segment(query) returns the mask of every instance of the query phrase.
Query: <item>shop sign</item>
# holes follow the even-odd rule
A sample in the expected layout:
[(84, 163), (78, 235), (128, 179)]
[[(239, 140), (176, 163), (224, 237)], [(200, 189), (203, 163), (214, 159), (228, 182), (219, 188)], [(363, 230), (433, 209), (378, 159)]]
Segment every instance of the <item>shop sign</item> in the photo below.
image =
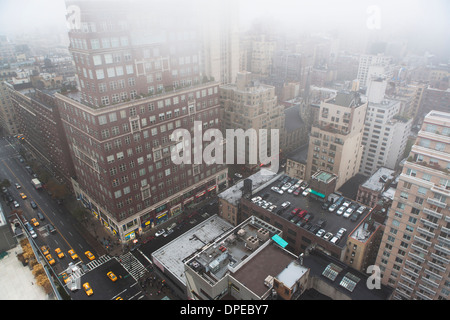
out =
[(125, 238), (125, 240), (130, 240), (135, 239), (135, 231), (133, 231), (129, 233), (124, 236)]
[(204, 190), (196, 194), (196, 196), (197, 198), (203, 196), (206, 192), (206, 190)]
[(165, 216), (168, 212), (168, 210), (166, 210), (160, 214), (155, 218), (160, 219)]

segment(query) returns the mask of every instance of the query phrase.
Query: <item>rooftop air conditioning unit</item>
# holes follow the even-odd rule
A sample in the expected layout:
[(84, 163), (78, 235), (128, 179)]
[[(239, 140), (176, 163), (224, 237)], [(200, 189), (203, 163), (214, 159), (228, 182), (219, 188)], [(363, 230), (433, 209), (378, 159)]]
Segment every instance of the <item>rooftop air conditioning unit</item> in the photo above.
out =
[(256, 238), (252, 236), (251, 236), (247, 238), (246, 243), (246, 247), (251, 250), (253, 251), (254, 250), (259, 246), (259, 240)]
[(266, 241), (269, 237), (270, 235), (268, 230), (263, 228), (260, 228), (257, 233), (258, 237), (261, 241)]

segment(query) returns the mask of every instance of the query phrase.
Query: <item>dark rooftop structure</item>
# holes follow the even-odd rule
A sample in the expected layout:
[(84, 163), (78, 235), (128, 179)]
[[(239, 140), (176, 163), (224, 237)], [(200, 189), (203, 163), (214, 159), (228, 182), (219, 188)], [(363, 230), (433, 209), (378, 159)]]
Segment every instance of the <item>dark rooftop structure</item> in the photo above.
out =
[(306, 164), (307, 162), (308, 148), (308, 144), (306, 144), (294, 150), (287, 155), (287, 159), (289, 159), (297, 162), (300, 163)]
[(296, 105), (293, 106), (288, 108), (287, 107), (284, 111), (285, 115), (285, 129), (288, 133), (289, 132), (296, 130), (306, 125), (304, 123), (300, 116), (299, 109), (300, 108)]
[(356, 200), (359, 186), (365, 182), (366, 180), (367, 182), (368, 177), (358, 173), (343, 184), (338, 190), (341, 194), (348, 198), (355, 200)]
[(330, 103), (337, 105), (347, 107), (356, 107), (360, 105), (361, 103), (361, 99), (359, 93), (351, 91), (338, 91), (336, 96), (332, 99), (325, 102)]
[(268, 275), (278, 276), (296, 257), (287, 251), (282, 249), (276, 243), (272, 243), (261, 251), (235, 273), (232, 275), (235, 279), (242, 283), (253, 292), (259, 296), (262, 296), (268, 289), (264, 282)]
[[(329, 298), (337, 300), (349, 299), (354, 300), (389, 300), (393, 290), (384, 285), (380, 285), (380, 289), (369, 289), (367, 285), (367, 279), (371, 275), (362, 273), (348, 266), (342, 262), (316, 250), (312, 250), (308, 255), (303, 256), (303, 266), (310, 268), (310, 278), (316, 278), (335, 289), (328, 292), (334, 292), (334, 296)], [(323, 285), (318, 286), (323, 288)], [(321, 293), (326, 295), (326, 293), (322, 292)]]

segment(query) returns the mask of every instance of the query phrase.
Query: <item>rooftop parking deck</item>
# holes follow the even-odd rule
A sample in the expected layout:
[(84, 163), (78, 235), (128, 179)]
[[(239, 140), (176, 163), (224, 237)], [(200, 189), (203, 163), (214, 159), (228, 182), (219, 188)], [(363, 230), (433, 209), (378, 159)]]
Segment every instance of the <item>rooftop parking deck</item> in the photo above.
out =
[[(352, 221), (349, 217), (344, 217), (344, 214), (338, 215), (337, 212), (340, 205), (332, 212), (323, 207), (323, 202), (301, 194), (296, 195), (285, 190), (282, 195), (270, 189), (273, 187), (281, 185), (281, 181), (275, 181), (256, 193), (252, 195), (251, 200), (259, 196), (277, 207), (271, 210), (273, 214), (280, 216), (288, 221), (292, 219), (292, 211), (296, 208), (307, 211), (311, 216), (308, 222), (298, 218), (294, 219), (294, 222), (290, 222), (293, 226), (306, 229), (307, 225), (312, 226), (316, 225), (320, 219), (324, 219), (325, 223), (321, 227), (327, 232), (331, 232), (334, 236), (341, 228), (345, 228), (347, 232), (340, 240), (337, 245), (341, 247), (345, 245), (346, 239), (349, 233), (355, 229), (362, 217), (368, 213), (370, 208), (366, 208), (361, 214), (359, 214), (357, 219)], [(344, 198), (341, 204), (346, 200), (350, 202), (349, 206), (353, 205), (357, 206), (356, 211), (360, 204), (353, 200)], [(290, 206), (286, 209), (282, 209), (282, 204), (286, 202), (290, 202)], [(321, 228), (314, 228), (312, 232), (315, 233)], [(269, 205), (267, 209), (271, 207)], [(308, 231), (311, 232), (310, 228)]]

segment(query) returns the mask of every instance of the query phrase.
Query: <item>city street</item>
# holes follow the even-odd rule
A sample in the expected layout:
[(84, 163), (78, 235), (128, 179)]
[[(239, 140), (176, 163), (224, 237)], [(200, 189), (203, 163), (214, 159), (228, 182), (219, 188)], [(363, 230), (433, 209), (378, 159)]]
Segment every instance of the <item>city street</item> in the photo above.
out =
[[(85, 294), (83, 289), (73, 292), (66, 290), (73, 299), (114, 299), (121, 295), (122, 299), (142, 299), (143, 295), (136, 281), (122, 265), (119, 259), (115, 259), (107, 255), (105, 250), (100, 251), (95, 248), (102, 248), (100, 244), (92, 245), (92, 238), (96, 241), (95, 236), (86, 232), (81, 235), (79, 223), (66, 211), (64, 207), (51, 198), (45, 190), (36, 190), (31, 183), (32, 177), (25, 168), (25, 163), (19, 162), (18, 144), (13, 138), (0, 140), (0, 180), (8, 179), (12, 185), (7, 189), (11, 195), (20, 205), (17, 209), (22, 211), (25, 218), (29, 221), (35, 217), (40, 224), (34, 228), (38, 236), (32, 240), (38, 251), (44, 245), (48, 247), (51, 255), (57, 262), (50, 268), (63, 285), (64, 283), (61, 276), (71, 262), (80, 267), (84, 263), (89, 271), (82, 271), (81, 284), (89, 282), (95, 294), (89, 297)], [(2, 204), (7, 216), (15, 209), (11, 202), (2, 200)], [(112, 282), (105, 274), (112, 270), (117, 276), (121, 276), (118, 281)], [(78, 255), (79, 259), (72, 260), (68, 252), (72, 248)], [(85, 255), (85, 251), (90, 251), (96, 257), (92, 262)], [(66, 255), (62, 258), (58, 258), (54, 250), (58, 248)], [(48, 224), (55, 226), (56, 232), (50, 233), (47, 229)], [(31, 208), (30, 201), (34, 201), (37, 205), (37, 209)], [(43, 213), (44, 220), (38, 219), (37, 212)], [(23, 193), (28, 197), (23, 200), (19, 193)], [(21, 188), (16, 190), (15, 183), (19, 184)]]
[[(34, 228), (38, 236), (32, 240), (38, 250), (43, 246), (47, 246), (56, 263), (50, 267), (53, 273), (66, 288), (66, 292), (75, 300), (95, 299), (100, 300), (108, 300), (120, 298), (134, 300), (148, 299), (159, 300), (168, 296), (177, 299), (184, 297), (184, 293), (170, 284), (158, 270), (153, 270), (151, 262), (151, 253), (158, 249), (211, 215), (218, 213), (217, 202), (213, 199), (207, 199), (196, 207), (188, 210), (177, 218), (177, 224), (172, 233), (166, 236), (154, 237), (155, 230), (143, 234), (136, 246), (131, 248), (130, 252), (124, 252), (118, 247), (112, 252), (104, 247), (99, 240), (108, 238), (108, 232), (91, 216), (83, 226), (66, 210), (64, 205), (59, 205), (44, 189), (36, 190), (31, 183), (32, 175), (25, 169), (26, 163), (19, 161), (20, 157), (19, 153), (20, 143), (13, 138), (7, 139), (0, 139), (0, 180), (8, 179), (12, 185), (7, 190), (19, 204), (24, 217), (29, 221), (35, 217), (40, 224)], [(64, 283), (61, 275), (67, 271), (70, 262), (80, 267), (80, 284), (88, 282), (95, 294), (89, 296), (81, 289), (72, 292)], [(7, 214), (13, 211), (12, 203), (2, 199), (2, 204)], [(114, 283), (106, 275), (110, 270), (119, 278)], [(80, 259), (72, 260), (68, 252), (72, 248), (78, 255)], [(56, 256), (55, 248), (60, 248), (65, 255), (62, 259)], [(91, 262), (84, 253), (89, 250), (96, 257)], [(57, 232), (51, 233), (47, 230), (47, 224), (52, 224)], [(175, 221), (170, 220), (159, 227), (166, 228)], [(38, 220), (37, 211), (43, 214), (44, 220)], [(31, 208), (30, 201), (34, 201), (37, 205), (37, 209)], [(15, 183), (19, 184), (22, 188), (16, 190)], [(20, 193), (27, 195), (26, 199), (21, 198)]]

